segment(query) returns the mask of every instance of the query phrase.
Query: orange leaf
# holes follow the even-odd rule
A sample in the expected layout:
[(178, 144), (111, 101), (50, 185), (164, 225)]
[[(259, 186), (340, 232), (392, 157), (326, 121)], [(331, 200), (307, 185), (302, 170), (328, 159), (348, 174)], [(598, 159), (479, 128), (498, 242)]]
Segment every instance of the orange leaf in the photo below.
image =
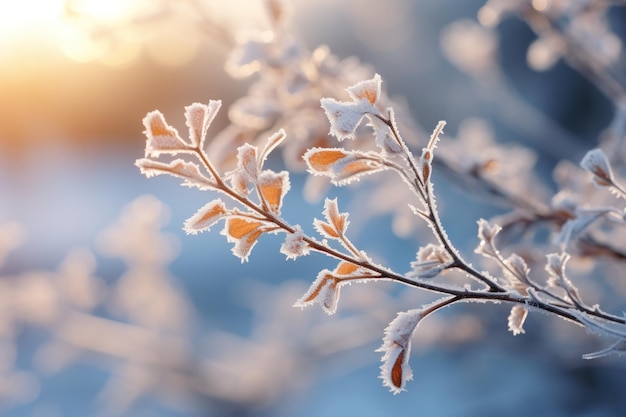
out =
[(322, 172), (330, 170), (333, 164), (340, 160), (348, 155), (348, 153), (341, 149), (335, 148), (330, 149), (324, 148), (312, 148), (305, 153), (304, 158), (311, 170)]
[(303, 302), (303, 303), (307, 303), (313, 301), (319, 295), (321, 291), (325, 286), (328, 280), (332, 280), (334, 281), (330, 284), (330, 288), (334, 288), (336, 285), (336, 278), (329, 274), (326, 274), (322, 280), (320, 280), (319, 284)]
[(344, 233), (347, 226), (347, 213), (339, 213), (337, 202), (337, 198), (333, 199), (326, 199), (325, 204), (325, 209), (324, 213), (327, 220), (335, 228), (336, 234), (341, 235)]
[(227, 214), (227, 210), (223, 202), (219, 198), (207, 204), (200, 209), (191, 217), (185, 221), (184, 230), (188, 233), (195, 234), (200, 231), (208, 230), (213, 225)]
[(149, 131), (152, 136), (161, 136), (178, 137), (178, 133), (176, 129), (167, 124), (163, 116), (160, 112), (152, 112), (145, 118), (146, 127)]
[(402, 387), (403, 375), (403, 371), (402, 367), (404, 359), (405, 351), (403, 348), (398, 355), (391, 369), (391, 381), (395, 387), (399, 389)]
[(235, 239), (241, 239), (245, 236), (257, 229), (263, 224), (259, 221), (253, 221), (238, 217), (232, 217), (227, 220), (226, 227), (226, 231), (227, 235)]
[(321, 234), (331, 238), (339, 238), (339, 234), (336, 232), (334, 228), (327, 223), (321, 221), (317, 221), (315, 225), (318, 231)]
[(349, 275), (353, 273), (357, 270), (358, 270), (359, 266), (351, 262), (341, 261), (335, 270), (335, 272), (339, 275)]
[(283, 198), (289, 189), (290, 185), (288, 174), (285, 170), (278, 173), (268, 170), (266, 170), (259, 176), (258, 185), (261, 196), (263, 200), (268, 206), (269, 211), (275, 214), (279, 214)]

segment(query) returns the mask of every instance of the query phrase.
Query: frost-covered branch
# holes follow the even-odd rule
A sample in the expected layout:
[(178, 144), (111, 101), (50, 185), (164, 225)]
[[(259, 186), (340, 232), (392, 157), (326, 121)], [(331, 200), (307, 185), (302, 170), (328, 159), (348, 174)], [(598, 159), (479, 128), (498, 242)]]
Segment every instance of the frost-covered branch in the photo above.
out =
[[(331, 182), (339, 186), (358, 181), (361, 177), (388, 170), (398, 173), (414, 196), (413, 212), (429, 226), (437, 242), (419, 249), (411, 274), (400, 274), (375, 263), (347, 237), (348, 213), (339, 212), (337, 200), (326, 199), (323, 220), (314, 219), (314, 227), (322, 239), (307, 235), (299, 225), (293, 225), (281, 216), (283, 200), (291, 185), (287, 171), (275, 172), (264, 167), (267, 156), (287, 138), (283, 129), (270, 136), (262, 147), (246, 144), (237, 147), (237, 164), (233, 170), (221, 174), (204, 150), (207, 130), (221, 104), (218, 100), (189, 106), (185, 114), (190, 138), (185, 141), (157, 110), (144, 118), (147, 140), (145, 157), (137, 161), (137, 165), (145, 175), (167, 174), (183, 179), (183, 185), (216, 192), (230, 199), (234, 207), (219, 199), (211, 201), (184, 223), (187, 233), (204, 232), (221, 220), (225, 223), (222, 233), (234, 245), (232, 253), (246, 262), (254, 246), (263, 234), (283, 233), (286, 238), (280, 250), (289, 260), (317, 252), (338, 260), (335, 270), (322, 270), (309, 289), (294, 305), (301, 307), (318, 304), (330, 315), (337, 310), (341, 288), (347, 283), (386, 280), (448, 296), (439, 303), (398, 315), (398, 322), (387, 330), (383, 347), (385, 364), (382, 368), (384, 382), (395, 392), (402, 390), (411, 374), (408, 364), (411, 337), (419, 321), (439, 308), (461, 301), (506, 302), (513, 306), (507, 325), (514, 334), (524, 333), (523, 324), (529, 309), (541, 310), (620, 340), (625, 337), (626, 319), (585, 304), (578, 290), (566, 276), (565, 265), (570, 255), (564, 252), (547, 256), (545, 285), (536, 283), (529, 275), (530, 271), (522, 257), (514, 254), (505, 259), (497, 248), (496, 237), (502, 228), (480, 220), (478, 235), (480, 242), (476, 252), (497, 262), (503, 275), (496, 277), (478, 270), (465, 260), (450, 240), (439, 217), (431, 178), (435, 149), (446, 123), (440, 121), (418, 159), (414, 157), (395, 123), (392, 109), (381, 110), (378, 106), (381, 95), (381, 77), (377, 75), (346, 88), (350, 101), (339, 101), (333, 98), (322, 99), (321, 104), (330, 122), (330, 133), (340, 141), (357, 139), (357, 130), (366, 120), (374, 135), (377, 151), (350, 150), (346, 147), (313, 147), (303, 155), (310, 174), (331, 178)], [(605, 185), (621, 190), (613, 180), (607, 162), (595, 152), (581, 164)], [(432, 280), (448, 270), (462, 271), (469, 281), (463, 286)], [(166, 164), (156, 159), (161, 155), (191, 154), (201, 165), (180, 158)], [(481, 283), (480, 289), (472, 288), (471, 282)], [(610, 333), (602, 322), (611, 325)], [(330, 242), (340, 244), (338, 250)], [(615, 342), (616, 350), (622, 344)]]

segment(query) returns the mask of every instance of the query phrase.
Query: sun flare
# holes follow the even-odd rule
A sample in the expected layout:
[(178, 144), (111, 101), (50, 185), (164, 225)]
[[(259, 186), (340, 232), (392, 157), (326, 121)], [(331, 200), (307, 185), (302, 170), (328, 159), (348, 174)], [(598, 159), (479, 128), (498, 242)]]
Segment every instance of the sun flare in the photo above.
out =
[(4, 42), (11, 41), (20, 37), (40, 34), (54, 27), (62, 15), (64, 6), (64, 0), (0, 0), (0, 39)]

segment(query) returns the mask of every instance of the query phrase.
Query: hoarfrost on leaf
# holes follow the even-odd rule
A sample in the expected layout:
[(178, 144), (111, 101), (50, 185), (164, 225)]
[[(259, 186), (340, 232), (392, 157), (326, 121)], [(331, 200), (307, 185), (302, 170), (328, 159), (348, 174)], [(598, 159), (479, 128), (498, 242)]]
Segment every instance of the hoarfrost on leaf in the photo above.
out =
[(203, 231), (208, 231), (210, 227), (223, 218), (228, 214), (225, 204), (219, 198), (213, 201), (208, 203), (201, 208), (192, 216), (184, 222), (184, 229), (187, 234), (196, 234)]
[(270, 170), (264, 170), (259, 176), (258, 181), (258, 185), (260, 193), (264, 202), (267, 206), (267, 210), (274, 215), (279, 215), (284, 197), (290, 188), (289, 175), (287, 171), (283, 171), (276, 173)]
[(450, 255), (445, 248), (439, 245), (429, 244), (418, 250), (415, 262), (411, 262), (412, 272), (409, 274), (422, 278), (432, 278), (436, 276), (449, 266), (452, 260)]
[(191, 146), (203, 149), (207, 131), (221, 107), (221, 100), (210, 100), (207, 105), (200, 103), (194, 103), (185, 107), (185, 114), (186, 124), (189, 129), (189, 137), (191, 142)]
[(294, 307), (298, 307), (303, 308), (307, 306), (319, 303), (327, 314), (331, 315), (336, 312), (340, 291), (339, 279), (331, 273), (328, 269), (324, 269), (319, 273), (317, 278), (302, 297), (295, 302)]
[(384, 331), (383, 345), (376, 351), (384, 352), (382, 359), (381, 372), (380, 376), (385, 386), (389, 387), (392, 392), (397, 394), (405, 389), (406, 382), (413, 379), (413, 373), (408, 363), (411, 350), (411, 340), (417, 326), (422, 318), (423, 309), (414, 309), (404, 312), (400, 312)]
[(176, 129), (168, 124), (165, 119), (163, 114), (159, 110), (154, 110), (146, 115), (142, 121), (146, 129), (144, 132), (147, 138), (145, 152), (146, 156), (158, 157), (161, 153), (174, 154), (188, 150), (188, 144), (183, 141), (180, 137)]
[(600, 187), (605, 187), (614, 185), (614, 180), (612, 170), (606, 155), (601, 149), (597, 148), (586, 153), (580, 163), (581, 167), (592, 174), (594, 184)]
[(305, 236), (300, 226), (298, 225), (293, 228), (295, 229), (294, 233), (287, 234), (285, 241), (280, 248), (280, 252), (286, 255), (287, 259), (292, 259), (294, 260), (298, 257), (308, 255), (310, 251), (310, 249), (307, 243), (304, 239)]
[(512, 306), (512, 308), (510, 313), (508, 317), (508, 329), (514, 334), (512, 335), (517, 335), (525, 333), (523, 326), (528, 313), (528, 309), (523, 306), (519, 305)]
[(369, 101), (365, 99), (355, 102), (341, 102), (331, 98), (322, 98), (321, 105), (325, 112), (331, 125), (330, 134), (334, 136), (340, 141), (347, 139), (354, 139), (356, 130), (366, 114), (371, 112), (375, 109)]
[(357, 102), (363, 99), (367, 100), (371, 105), (375, 105), (377, 102), (381, 94), (381, 86), (382, 80), (379, 74), (375, 74), (373, 78), (369, 80), (365, 80), (361, 81), (354, 85), (346, 89), (352, 99)]

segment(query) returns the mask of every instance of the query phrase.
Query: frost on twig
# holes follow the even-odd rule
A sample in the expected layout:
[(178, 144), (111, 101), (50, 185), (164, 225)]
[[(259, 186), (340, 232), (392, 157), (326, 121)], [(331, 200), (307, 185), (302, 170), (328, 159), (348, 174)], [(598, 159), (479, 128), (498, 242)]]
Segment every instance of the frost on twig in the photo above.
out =
[[(270, 136), (262, 147), (247, 143), (237, 146), (236, 168), (221, 174), (203, 147), (209, 125), (219, 107), (212, 101), (207, 105), (195, 104), (187, 108), (186, 118), (190, 127), (190, 141), (182, 140), (159, 112), (151, 112), (146, 119), (148, 143), (145, 157), (136, 163), (147, 177), (164, 173), (185, 179), (183, 184), (215, 192), (229, 199), (213, 199), (185, 222), (185, 230), (192, 234), (208, 230), (219, 221), (225, 222), (222, 233), (233, 246), (232, 253), (243, 261), (247, 261), (252, 250), (264, 233), (283, 233), (286, 237), (279, 251), (292, 260), (316, 251), (338, 262), (333, 270), (323, 269), (294, 306), (303, 308), (318, 303), (328, 315), (338, 310), (341, 289), (347, 284), (383, 280), (396, 282), (413, 288), (444, 295), (443, 300), (399, 314), (386, 330), (381, 349), (384, 353), (380, 376), (393, 393), (401, 392), (412, 375), (409, 360), (412, 336), (420, 320), (443, 307), (462, 301), (509, 303), (511, 308), (507, 321), (508, 329), (516, 335), (525, 333), (523, 326), (531, 307), (577, 323), (585, 327), (606, 327), (604, 321), (621, 333), (626, 325), (626, 319), (611, 315), (584, 303), (577, 289), (565, 274), (565, 265), (570, 256), (566, 252), (548, 255), (545, 269), (548, 274), (545, 285), (531, 279), (531, 271), (525, 259), (516, 253), (503, 255), (497, 245), (497, 238), (502, 229), (498, 224), (482, 219), (478, 221), (479, 244), (475, 252), (497, 263), (501, 273), (495, 276), (477, 269), (465, 260), (449, 238), (438, 212), (432, 179), (436, 147), (443, 134), (444, 122), (439, 122), (419, 158), (415, 158), (403, 138), (395, 121), (393, 109), (378, 109), (381, 93), (381, 76), (370, 78), (346, 88), (350, 101), (340, 101), (333, 98), (322, 98), (321, 105), (330, 122), (330, 134), (340, 140), (363, 140), (357, 130), (365, 119), (373, 134), (376, 150), (366, 151), (344, 147), (312, 147), (302, 154), (310, 174), (328, 177), (338, 187), (359, 180), (362, 175), (386, 171), (396, 174), (414, 201), (410, 206), (414, 214), (430, 227), (436, 242), (420, 247), (410, 273), (400, 274), (374, 262), (348, 238), (348, 213), (340, 211), (337, 199), (327, 198), (324, 203), (323, 219), (313, 219), (313, 227), (323, 240), (307, 235), (300, 225), (293, 225), (281, 216), (284, 198), (290, 187), (288, 171), (276, 172), (264, 167), (269, 153), (286, 140), (286, 132), (281, 129)], [(582, 165), (615, 188), (613, 177), (603, 158), (596, 156)], [(446, 270), (460, 271), (467, 281), (461, 287), (446, 281)], [(169, 163), (156, 160), (161, 154), (174, 155), (181, 152), (197, 161), (175, 160)], [(481, 288), (472, 289), (471, 283), (481, 283)]]

